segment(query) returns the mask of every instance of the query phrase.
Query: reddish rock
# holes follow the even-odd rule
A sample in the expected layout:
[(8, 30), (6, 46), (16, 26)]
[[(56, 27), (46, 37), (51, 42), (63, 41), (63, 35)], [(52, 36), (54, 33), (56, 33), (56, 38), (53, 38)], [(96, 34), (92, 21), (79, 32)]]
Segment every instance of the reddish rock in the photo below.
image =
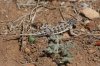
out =
[(87, 23), (86, 28), (91, 31), (95, 29), (95, 27), (96, 27), (94, 22), (92, 21), (89, 23)]
[(100, 41), (96, 41), (95, 46), (100, 46)]

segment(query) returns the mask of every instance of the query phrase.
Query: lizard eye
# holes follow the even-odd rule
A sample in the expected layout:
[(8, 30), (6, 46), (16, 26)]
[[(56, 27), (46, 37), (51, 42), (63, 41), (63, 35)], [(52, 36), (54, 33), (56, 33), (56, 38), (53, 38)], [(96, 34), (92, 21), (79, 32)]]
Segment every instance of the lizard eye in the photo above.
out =
[(40, 28), (41, 29), (45, 29), (49, 26), (47, 24), (43, 24)]

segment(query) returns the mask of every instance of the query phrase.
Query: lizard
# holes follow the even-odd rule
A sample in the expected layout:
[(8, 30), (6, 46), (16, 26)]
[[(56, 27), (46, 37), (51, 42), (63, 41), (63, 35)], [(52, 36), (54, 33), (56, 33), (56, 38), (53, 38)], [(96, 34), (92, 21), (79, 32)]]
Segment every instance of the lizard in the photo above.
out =
[(40, 31), (30, 34), (19, 34), (22, 35), (27, 35), (40, 36), (44, 36), (48, 35), (48, 36), (52, 35), (56, 35), (61, 34), (67, 31), (70, 31), (70, 34), (73, 35), (77, 36), (78, 35), (73, 32), (73, 27), (76, 23), (77, 21), (74, 19), (69, 19), (65, 21), (63, 21), (55, 26), (52, 26), (54, 27), (47, 25), (42, 25), (44, 26), (40, 27)]

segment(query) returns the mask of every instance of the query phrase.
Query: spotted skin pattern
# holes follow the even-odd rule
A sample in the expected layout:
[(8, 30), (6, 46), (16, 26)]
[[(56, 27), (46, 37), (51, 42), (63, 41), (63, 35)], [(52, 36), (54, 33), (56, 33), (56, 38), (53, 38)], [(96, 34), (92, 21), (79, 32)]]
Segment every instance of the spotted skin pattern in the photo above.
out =
[[(76, 23), (76, 20), (72, 19), (68, 19), (70, 20), (64, 21), (60, 23), (55, 26), (50, 26), (46, 24), (41, 27), (40, 26), (40, 31), (36, 32), (30, 35), (36, 36), (40, 36), (53, 35), (57, 35), (65, 32), (69, 30), (71, 34), (72, 33), (73, 35), (77, 35), (72, 32), (73, 31), (73, 25), (77, 24)], [(28, 34), (23, 34), (26, 35)]]

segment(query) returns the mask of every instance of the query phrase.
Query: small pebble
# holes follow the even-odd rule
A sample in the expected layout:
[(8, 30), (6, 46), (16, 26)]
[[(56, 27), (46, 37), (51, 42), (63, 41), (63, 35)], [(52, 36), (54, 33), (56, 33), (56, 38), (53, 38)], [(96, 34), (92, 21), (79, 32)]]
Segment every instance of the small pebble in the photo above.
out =
[(83, 32), (87, 31), (83, 28), (79, 29)]
[(64, 33), (62, 39), (64, 41), (65, 41), (69, 38), (70, 38), (69, 34), (68, 33)]
[(100, 25), (99, 23), (98, 28), (100, 31)]
[(65, 2), (61, 2), (60, 4), (61, 6), (65, 5)]
[(89, 52), (87, 53), (91, 54), (95, 52), (95, 50), (93, 49), (91, 49), (87, 51)]
[(8, 15), (5, 15), (6, 18), (8, 18)]
[(83, 8), (80, 12), (88, 18), (90, 19), (99, 18), (100, 16), (100, 14), (98, 12), (91, 8)]
[(83, 22), (85, 23), (84, 24), (86, 25), (91, 22), (88, 20), (87, 20)]
[(22, 41), (23, 48), (24, 47), (26, 47), (27, 42), (26, 41)]
[(25, 48), (24, 52), (25, 50), (25, 53), (29, 54), (31, 52), (29, 48)]

